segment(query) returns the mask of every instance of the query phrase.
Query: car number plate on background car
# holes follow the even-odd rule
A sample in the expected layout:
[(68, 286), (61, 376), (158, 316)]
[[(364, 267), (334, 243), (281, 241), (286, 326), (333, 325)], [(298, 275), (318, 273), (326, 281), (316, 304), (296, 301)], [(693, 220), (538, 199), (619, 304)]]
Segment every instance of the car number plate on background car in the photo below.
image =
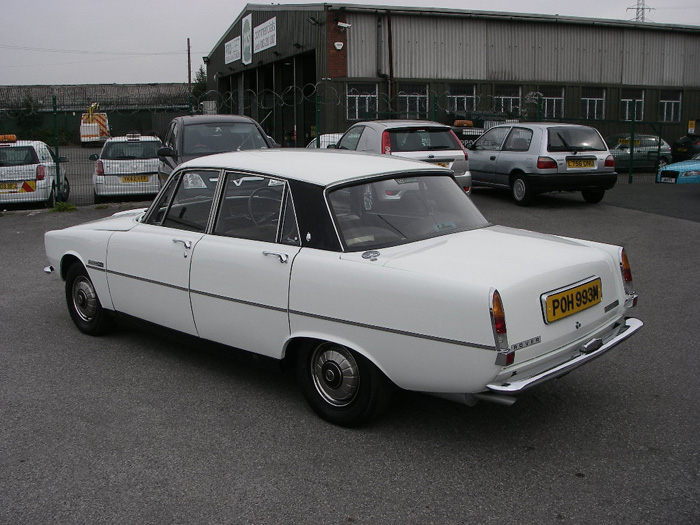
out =
[(567, 168), (592, 168), (596, 165), (594, 159), (567, 159)]
[(672, 177), (661, 177), (660, 180), (660, 182), (665, 183), (675, 183), (676, 181), (676, 179)]
[(556, 290), (542, 295), (542, 303), (544, 312), (545, 320), (547, 324), (569, 316), (589, 308), (602, 301), (602, 283), (600, 278), (591, 278), (580, 284), (561, 290)]
[(148, 182), (148, 178), (147, 174), (142, 176), (122, 176), (120, 180), (124, 183)]
[(14, 182), (0, 182), (0, 190), (12, 190), (16, 189), (16, 183)]

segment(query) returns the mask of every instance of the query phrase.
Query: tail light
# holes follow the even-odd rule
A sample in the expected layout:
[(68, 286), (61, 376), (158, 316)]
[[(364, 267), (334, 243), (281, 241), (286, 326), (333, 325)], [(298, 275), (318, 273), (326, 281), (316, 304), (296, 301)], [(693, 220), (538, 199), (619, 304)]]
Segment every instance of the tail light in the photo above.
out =
[(44, 165), (38, 165), (36, 169), (36, 179), (37, 181), (41, 181), (45, 180), (46, 176), (46, 169)]
[(549, 157), (541, 157), (543, 156), (537, 158), (537, 169), (557, 169), (557, 164), (555, 160)]
[(391, 154), (391, 144), (390, 135), (389, 131), (385, 130), (382, 134), (381, 149), (381, 153), (384, 154)]
[(465, 160), (468, 160), (468, 154), (466, 149), (464, 145), (459, 139), (452, 129), (450, 132), (453, 137), (463, 152), (465, 157)]
[(503, 304), (499, 293), (496, 289), (491, 289), (490, 294), (490, 314), (495, 344), (495, 348), (498, 353), (496, 360), (496, 365), (506, 366), (514, 363), (514, 351), (509, 348), (507, 337), (507, 329)]
[(104, 166), (102, 161), (101, 160), (97, 160), (95, 166), (95, 171), (96, 175), (104, 176)]
[(604, 166), (607, 168), (608, 167), (614, 168), (615, 166), (615, 161), (613, 156), (611, 155), (609, 155), (605, 160)]
[(628, 258), (626, 252), (624, 248), (620, 248), (619, 254), (620, 264), (620, 268), (625, 288), (625, 291), (628, 295), (634, 293), (633, 286), (633, 282), (631, 269)]

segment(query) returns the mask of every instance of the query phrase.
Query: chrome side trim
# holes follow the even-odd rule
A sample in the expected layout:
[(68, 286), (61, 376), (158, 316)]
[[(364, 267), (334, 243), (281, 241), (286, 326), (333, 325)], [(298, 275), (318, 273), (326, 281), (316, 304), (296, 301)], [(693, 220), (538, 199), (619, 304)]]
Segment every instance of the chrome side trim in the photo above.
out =
[(491, 350), (497, 349), (493, 346), (445, 338), (412, 332), (380, 326), (325, 316), (302, 311), (290, 310), (288, 314), (302, 316), (320, 320), (332, 322), (347, 325), (383, 332), (417, 338), (435, 342), (459, 345), (478, 349)]
[[(562, 364), (533, 376), (500, 383), (492, 383), (485, 386), (492, 392), (503, 394), (516, 394), (544, 382), (564, 375), (598, 357), (605, 353), (638, 331), (644, 324), (636, 318), (627, 318), (623, 324), (616, 325), (609, 333), (602, 337), (602, 344), (599, 348), (588, 353), (582, 348), (582, 353), (574, 358)], [(584, 347), (588, 345), (589, 341)]]

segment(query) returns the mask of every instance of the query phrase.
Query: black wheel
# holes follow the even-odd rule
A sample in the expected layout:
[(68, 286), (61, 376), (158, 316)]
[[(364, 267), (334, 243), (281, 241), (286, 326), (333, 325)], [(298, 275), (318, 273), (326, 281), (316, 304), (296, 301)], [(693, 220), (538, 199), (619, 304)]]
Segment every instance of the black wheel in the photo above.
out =
[(73, 321), (80, 331), (89, 335), (100, 335), (107, 332), (111, 325), (111, 319), (108, 313), (102, 307), (94, 287), (84, 267), (80, 263), (75, 263), (69, 268), (66, 278), (65, 292), (68, 309)]
[(53, 208), (56, 204), (56, 190), (55, 186), (52, 186), (49, 196), (46, 201), (45, 204), (47, 208)]
[(592, 204), (599, 203), (603, 198), (605, 193), (605, 189), (601, 188), (591, 188), (582, 190), (582, 195), (585, 201)]
[(513, 198), (518, 205), (525, 206), (529, 205), (532, 201), (533, 197), (531, 186), (526, 176), (522, 174), (516, 174), (511, 183), (511, 192)]
[(94, 203), (96, 204), (100, 204), (104, 202), (104, 198), (96, 193), (94, 193)]
[(367, 359), (346, 347), (333, 343), (316, 341), (300, 350), (297, 371), (298, 377), (303, 394), (314, 411), (325, 420), (341, 426), (352, 427), (362, 424), (379, 415), (387, 406), (391, 397), (392, 386), (388, 379)]
[(62, 202), (67, 202), (68, 199), (70, 194), (70, 187), (69, 182), (67, 178), (64, 178), (64, 180), (61, 186), (61, 198)]

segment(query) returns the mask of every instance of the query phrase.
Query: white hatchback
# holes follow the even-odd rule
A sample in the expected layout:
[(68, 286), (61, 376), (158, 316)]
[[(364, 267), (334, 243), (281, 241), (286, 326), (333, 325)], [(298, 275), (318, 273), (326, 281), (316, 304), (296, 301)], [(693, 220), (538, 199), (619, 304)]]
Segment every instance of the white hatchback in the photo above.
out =
[(105, 197), (111, 196), (156, 194), (160, 188), (157, 172), (159, 160), (157, 154), (158, 149), (162, 146), (161, 140), (155, 136), (142, 136), (138, 134), (127, 134), (126, 136), (109, 138), (105, 143), (100, 154), (92, 154), (89, 159), (95, 161), (93, 179), (95, 202), (99, 202)]
[(57, 165), (59, 170), (61, 186), (61, 200), (67, 200), (69, 193), (69, 187), (65, 167), (61, 165), (69, 160), (65, 157), (56, 157), (55, 153), (42, 141), (17, 140), (16, 135), (0, 135), (0, 203), (44, 202), (50, 207), (54, 206), (56, 198), (58, 185), (57, 180)]

